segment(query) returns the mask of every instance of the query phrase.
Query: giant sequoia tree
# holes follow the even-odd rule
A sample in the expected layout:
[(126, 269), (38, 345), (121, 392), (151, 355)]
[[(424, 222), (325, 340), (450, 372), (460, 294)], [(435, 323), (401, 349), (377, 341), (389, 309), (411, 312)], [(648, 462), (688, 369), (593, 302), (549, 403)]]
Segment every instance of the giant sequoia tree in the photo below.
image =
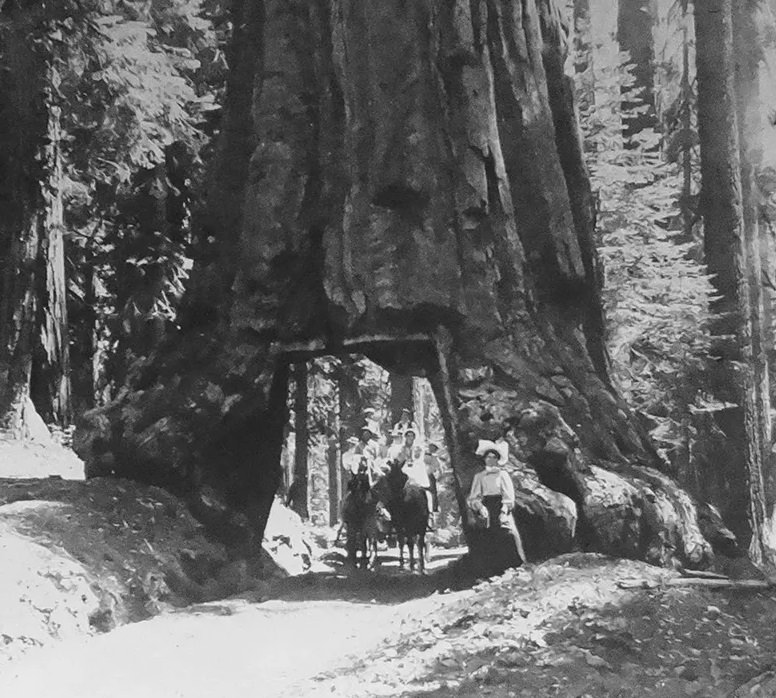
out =
[(93, 473), (107, 470), (197, 490), (205, 482), (223, 491), (231, 505), (248, 513), (260, 532), (278, 484), (289, 362), (319, 352), (364, 353), (388, 369), (430, 377), (441, 409), (461, 502), (475, 467), (475, 438), (505, 436), (511, 443), (518, 492), (518, 516), (532, 556), (568, 550), (574, 545), (662, 562), (674, 557), (700, 565), (711, 550), (700, 534), (692, 501), (659, 472), (660, 462), (608, 382), (597, 261), (593, 243), (594, 209), (574, 115), (571, 82), (563, 73), (567, 31), (559, 4), (551, 0), (263, 0), (236, 0), (228, 92), (218, 160), (213, 170), (207, 233), (216, 241), (217, 255), (194, 270), (183, 333), (143, 369), (120, 401), (87, 419), (77, 442)]
[(56, 97), (57, 74), (55, 44), (51, 37), (57, 21), (67, 14), (66, 2), (56, 8), (45, 5), (13, 2), (0, 7), (0, 428), (17, 437), (27, 435), (32, 411), (31, 390), (35, 389), (41, 410), (51, 421), (68, 422), (70, 417), (69, 370), (61, 193), (62, 177), (60, 150), (60, 109)]

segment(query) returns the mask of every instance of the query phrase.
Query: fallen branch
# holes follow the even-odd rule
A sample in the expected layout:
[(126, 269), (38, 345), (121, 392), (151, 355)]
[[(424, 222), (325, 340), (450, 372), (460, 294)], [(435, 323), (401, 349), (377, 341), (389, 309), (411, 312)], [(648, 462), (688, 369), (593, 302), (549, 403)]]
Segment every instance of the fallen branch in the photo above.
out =
[(776, 587), (776, 581), (747, 579), (743, 580), (735, 580), (727, 578), (682, 577), (664, 579), (660, 581), (631, 579), (618, 582), (619, 587), (625, 589), (652, 589), (662, 587), (698, 586), (708, 588), (729, 589), (766, 590)]

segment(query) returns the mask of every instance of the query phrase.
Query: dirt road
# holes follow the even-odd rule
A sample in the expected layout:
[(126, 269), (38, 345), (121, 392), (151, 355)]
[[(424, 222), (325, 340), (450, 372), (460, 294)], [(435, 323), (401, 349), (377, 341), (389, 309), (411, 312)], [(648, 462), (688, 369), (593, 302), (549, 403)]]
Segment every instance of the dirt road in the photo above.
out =
[(18, 698), (38, 698), (43, 695), (70, 698), (188, 698), (299, 696), (293, 685), (320, 673), (348, 663), (348, 655), (370, 651), (400, 626), (402, 618), (425, 602), (418, 600), (399, 605), (385, 605), (336, 600), (314, 601), (272, 601), (254, 604), (242, 600), (209, 604), (121, 628), (109, 634), (64, 644), (38, 652), (0, 669), (0, 695)]
[[(198, 605), (114, 630), (107, 635), (71, 639), (47, 648), (32, 651), (27, 657), (0, 666), (0, 696), (18, 698), (53, 696), (59, 698), (178, 698), (261, 697), (313, 695), (309, 684), (301, 686), (313, 676), (353, 664), (353, 657), (365, 655), (400, 632), (403, 619), (425, 614), (434, 604), (435, 579), (399, 571), (393, 551), (384, 553), (381, 573), (359, 572), (304, 576), (285, 580), (274, 593), (285, 598), (260, 601), (243, 598)], [(463, 549), (437, 553), (429, 568), (438, 569), (462, 553)]]
[(386, 573), (318, 574), (284, 580), (281, 597), (266, 601), (245, 598), (201, 605), (122, 628), (86, 641), (71, 639), (0, 666), (0, 696), (14, 698), (303, 698), (321, 696), (356, 698), (387, 696), (534, 698), (538, 696), (644, 698), (687, 696), (775, 695), (776, 677), (770, 686), (776, 642), (776, 598), (770, 590), (760, 592), (722, 591), (662, 585), (679, 575), (640, 563), (586, 554), (574, 554), (520, 569), (460, 591), (436, 593), (453, 575), (418, 577), (388, 569)]

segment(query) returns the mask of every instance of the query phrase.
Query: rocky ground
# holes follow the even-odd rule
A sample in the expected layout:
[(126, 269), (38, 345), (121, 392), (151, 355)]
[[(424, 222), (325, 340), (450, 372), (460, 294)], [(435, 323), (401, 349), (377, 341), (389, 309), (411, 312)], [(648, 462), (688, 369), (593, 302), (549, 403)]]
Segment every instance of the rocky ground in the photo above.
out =
[(67, 451), (31, 451), (0, 443), (0, 695), (21, 698), (41, 696), (107, 698), (191, 698), (219, 696), (568, 696), (776, 696), (776, 594), (769, 588), (708, 587), (646, 564), (586, 554), (569, 555), (473, 584), (462, 563), (449, 564), (461, 551), (435, 550), (431, 574), (422, 578), (397, 569), (394, 550), (381, 550), (384, 563), (379, 573), (346, 571), (339, 551), (323, 551), (335, 535), (330, 529), (311, 534), (280, 506), (273, 516), (264, 557), (253, 563), (231, 559), (225, 547), (210, 537), (179, 500), (161, 490), (119, 480), (81, 480)]

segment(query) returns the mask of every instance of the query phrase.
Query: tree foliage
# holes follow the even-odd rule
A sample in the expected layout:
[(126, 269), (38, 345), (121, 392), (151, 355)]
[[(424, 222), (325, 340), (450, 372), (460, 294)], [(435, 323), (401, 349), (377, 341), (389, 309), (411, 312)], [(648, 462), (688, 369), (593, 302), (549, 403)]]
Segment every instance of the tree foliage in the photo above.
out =
[(135, 359), (148, 355), (176, 322), (178, 305), (192, 261), (192, 217), (200, 203), (209, 145), (216, 131), (227, 66), (222, 48), (230, 29), (222, 6), (212, 0), (154, 0), (150, 2), (94, 2), (82, 16), (64, 21), (57, 32), (65, 48), (60, 89), (69, 106), (63, 123), (65, 164), (65, 218), (68, 231), (71, 305), (73, 310), (72, 340), (82, 366), (96, 353), (96, 375), (84, 377), (79, 393), (90, 390), (108, 398), (111, 384), (120, 384)]
[[(621, 91), (634, 85), (626, 55), (620, 65), (597, 69), (596, 102), (581, 114), (593, 186), (597, 191), (599, 204), (598, 245), (605, 269), (604, 301), (607, 319), (608, 348), (613, 363), (613, 379), (630, 404), (648, 418), (649, 428), (663, 455), (675, 463), (689, 446), (684, 422), (692, 409), (709, 409), (703, 376), (709, 341), (709, 303), (713, 290), (694, 241), (682, 241), (682, 171), (667, 151), (668, 142), (652, 129), (644, 129), (627, 141), (623, 139), (617, 120)], [(628, 98), (637, 105), (638, 93)]]

